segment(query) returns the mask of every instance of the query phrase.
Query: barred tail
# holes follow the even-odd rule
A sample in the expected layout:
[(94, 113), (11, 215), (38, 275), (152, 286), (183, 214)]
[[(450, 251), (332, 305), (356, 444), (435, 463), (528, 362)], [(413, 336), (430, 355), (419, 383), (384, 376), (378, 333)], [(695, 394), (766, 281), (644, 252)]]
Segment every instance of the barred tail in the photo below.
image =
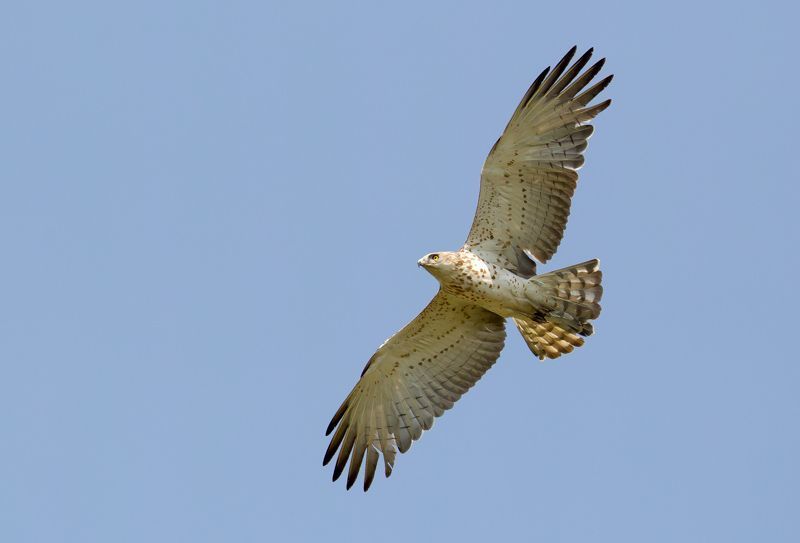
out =
[(543, 360), (547, 358), (558, 358), (563, 354), (571, 352), (574, 348), (584, 345), (584, 339), (579, 335), (571, 332), (551, 322), (538, 323), (528, 319), (514, 318), (515, 323), (523, 338), (534, 355)]
[(587, 336), (593, 334), (593, 327), (589, 321), (598, 317), (601, 310), (600, 302), (602, 295), (602, 273), (599, 269), (599, 261), (596, 259), (534, 277), (530, 281), (536, 286), (532, 298), (539, 310), (528, 319), (515, 318), (515, 323), (532, 352), (542, 360), (546, 357), (555, 358), (571, 351), (576, 347), (583, 345), (584, 341), (580, 336)]

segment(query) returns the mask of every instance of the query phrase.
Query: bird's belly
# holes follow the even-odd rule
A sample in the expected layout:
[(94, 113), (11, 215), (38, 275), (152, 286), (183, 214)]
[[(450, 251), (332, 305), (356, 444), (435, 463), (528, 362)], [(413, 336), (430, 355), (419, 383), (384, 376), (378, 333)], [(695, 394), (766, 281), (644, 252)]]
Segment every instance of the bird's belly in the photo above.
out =
[(450, 293), (504, 317), (527, 315), (531, 312), (531, 302), (526, 298), (524, 286), (519, 278), (503, 269), (501, 273), (489, 274), (458, 278), (453, 281), (442, 283), (444, 290)]

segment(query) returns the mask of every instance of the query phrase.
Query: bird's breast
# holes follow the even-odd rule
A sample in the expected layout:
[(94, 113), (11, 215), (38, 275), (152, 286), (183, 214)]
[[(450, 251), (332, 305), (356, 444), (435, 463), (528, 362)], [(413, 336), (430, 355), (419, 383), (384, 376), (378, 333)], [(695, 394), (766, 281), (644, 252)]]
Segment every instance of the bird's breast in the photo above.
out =
[(519, 278), (511, 272), (477, 258), (468, 259), (445, 275), (440, 280), (442, 287), (445, 291), (500, 315), (508, 317), (517, 314), (526, 309), (527, 303), (524, 296), (524, 286)]

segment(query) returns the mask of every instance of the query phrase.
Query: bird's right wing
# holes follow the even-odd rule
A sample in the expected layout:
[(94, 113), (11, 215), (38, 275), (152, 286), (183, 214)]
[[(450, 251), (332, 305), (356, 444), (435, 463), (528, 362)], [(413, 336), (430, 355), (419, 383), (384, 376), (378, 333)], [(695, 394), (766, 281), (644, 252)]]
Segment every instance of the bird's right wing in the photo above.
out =
[(386, 478), (391, 474), (397, 451), (406, 452), (423, 431), (431, 428), (435, 418), (451, 407), (495, 362), (503, 348), (505, 337), (505, 320), (500, 316), (440, 291), (420, 314), (404, 328), (386, 341), (370, 359), (360, 379), (331, 420), (326, 436), (336, 429), (324, 458), (325, 466), (339, 450), (332, 480), (338, 479), (349, 459), (350, 464), (347, 480), (348, 489), (354, 484), (365, 456), (364, 491), (368, 489), (373, 479), (380, 453), (383, 457)]

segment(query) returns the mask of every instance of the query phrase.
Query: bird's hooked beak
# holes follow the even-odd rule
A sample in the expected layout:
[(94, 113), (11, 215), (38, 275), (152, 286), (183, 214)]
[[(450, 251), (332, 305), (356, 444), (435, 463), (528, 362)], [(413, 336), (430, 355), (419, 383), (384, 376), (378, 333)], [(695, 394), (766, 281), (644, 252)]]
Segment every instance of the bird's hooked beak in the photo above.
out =
[(423, 261), (424, 261), (424, 257), (420, 259), (419, 259), (417, 263), (419, 268), (424, 266)]

